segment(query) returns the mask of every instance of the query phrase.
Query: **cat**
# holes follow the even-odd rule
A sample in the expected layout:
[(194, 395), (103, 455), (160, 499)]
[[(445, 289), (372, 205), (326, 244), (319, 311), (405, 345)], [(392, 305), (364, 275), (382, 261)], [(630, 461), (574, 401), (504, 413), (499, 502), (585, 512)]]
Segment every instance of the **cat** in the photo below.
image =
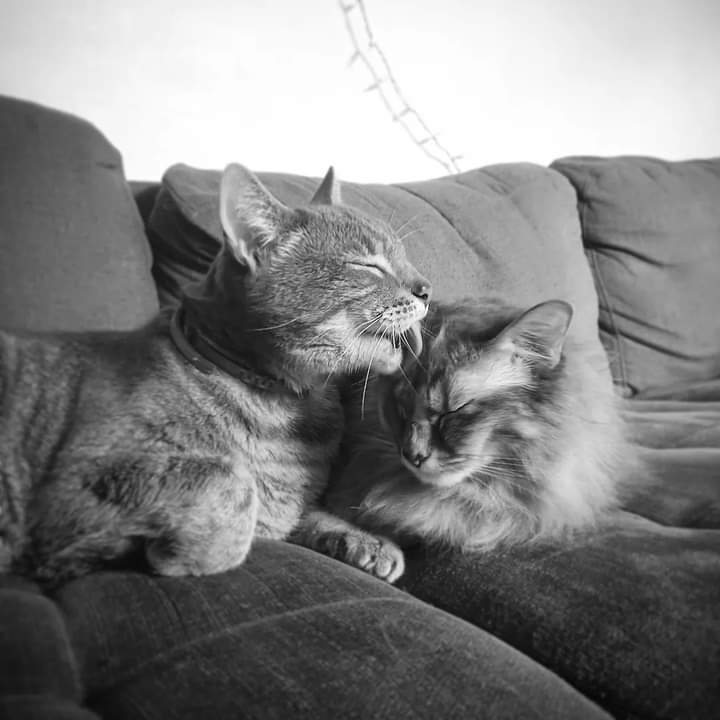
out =
[[(619, 480), (629, 457), (617, 400), (608, 377), (595, 354), (567, 334), (574, 310), (561, 300), (546, 301), (523, 311), (491, 297), (481, 301), (449, 306), (432, 305), (423, 325), (427, 340), (421, 354), (408, 360), (395, 375), (377, 378), (367, 391), (359, 387), (349, 403), (342, 469), (333, 474), (323, 503), (329, 514), (317, 510), (305, 529), (305, 544), (393, 583), (404, 572), (403, 546), (418, 542), (481, 552), (542, 537), (561, 537), (574, 529), (591, 528), (616, 506)], [(359, 405), (365, 401), (365, 418)]]
[(393, 372), (402, 360), (401, 341), (420, 349), (418, 324), (427, 308), (431, 286), (406, 259), (402, 244), (387, 225), (341, 204), (340, 187), (331, 168), (307, 207), (290, 209), (277, 200), (247, 168), (231, 163), (222, 174), (219, 202), (224, 243), (201, 283), (186, 289), (178, 311), (166, 311), (145, 327), (133, 332), (41, 335), (0, 332), (0, 571), (18, 570), (51, 587), (134, 553), (141, 553), (152, 571), (166, 575), (200, 575), (223, 571), (243, 563), (254, 537), (288, 538), (322, 492), (342, 435), (343, 417), (336, 377), (349, 371)]

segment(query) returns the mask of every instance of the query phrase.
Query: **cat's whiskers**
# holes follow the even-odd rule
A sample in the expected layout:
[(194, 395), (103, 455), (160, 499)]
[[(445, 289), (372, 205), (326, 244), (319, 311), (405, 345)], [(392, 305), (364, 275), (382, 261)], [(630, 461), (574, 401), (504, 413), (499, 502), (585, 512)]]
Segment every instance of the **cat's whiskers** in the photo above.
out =
[(345, 334), (341, 345), (342, 349), (329, 371), (323, 386), (326, 387), (334, 375), (339, 366), (344, 359), (356, 351), (356, 348), (359, 344), (359, 336), (356, 336), (354, 331), (352, 330)]
[(484, 462), (488, 468), (493, 467), (512, 469), (517, 469), (522, 468), (525, 466), (523, 461), (519, 458), (507, 457), (493, 457), (489, 458), (485, 455), (474, 454), (470, 453), (463, 453), (458, 455), (458, 458), (464, 460), (479, 460)]
[(322, 330), (311, 338), (311, 339), (305, 342), (306, 347), (310, 347), (315, 346), (319, 342), (321, 338), (326, 337), (331, 330), (326, 328)]
[(385, 328), (377, 339), (371, 353), (370, 360), (365, 378), (361, 402), (361, 420), (364, 420), (365, 415), (364, 410), (365, 401), (368, 384), (373, 361), (376, 353), (385, 337), (388, 328)]
[(407, 239), (407, 238), (420, 231), (420, 228), (411, 228), (406, 232), (398, 237), (398, 238), (401, 242)]
[(362, 335), (370, 330), (373, 324), (380, 322), (382, 319), (382, 312), (378, 312), (374, 317), (367, 321), (361, 324), (355, 329), (360, 331), (357, 333), (358, 337)]
[(247, 332), (264, 332), (279, 329), (287, 326), (302, 319), (298, 317), (282, 323), (275, 325), (265, 327), (255, 328), (247, 328)]
[(382, 318), (382, 313), (378, 313), (369, 320), (362, 323), (356, 328), (352, 328), (346, 332), (342, 339), (340, 346), (343, 348), (330, 370), (324, 384), (325, 387), (332, 378), (343, 360), (355, 353), (360, 345), (361, 336), (372, 330), (372, 326), (376, 323), (380, 322)]
[[(534, 482), (520, 483), (517, 475), (518, 471), (526, 468), (523, 462), (516, 458), (506, 457), (504, 458), (494, 458), (485, 464), (473, 474), (480, 475), (501, 481), (506, 485), (513, 487), (526, 494), (536, 497), (542, 497)], [(463, 454), (460, 458), (468, 460), (476, 459), (481, 460), (485, 460), (484, 456)]]
[(400, 365), (399, 370), (405, 380), (410, 387), (414, 390), (411, 380), (409, 378), (402, 367), (402, 365)]
[(398, 228), (394, 228), (393, 231), (396, 236), (400, 236), (399, 235), (403, 229), (413, 222), (419, 217), (421, 213), (417, 213), (412, 216), (402, 223)]
[(494, 472), (489, 468), (485, 468), (475, 474), (491, 479), (499, 481), (505, 486), (515, 489), (524, 495), (537, 499), (543, 498), (544, 494), (533, 484), (521, 484), (510, 475), (502, 472)]

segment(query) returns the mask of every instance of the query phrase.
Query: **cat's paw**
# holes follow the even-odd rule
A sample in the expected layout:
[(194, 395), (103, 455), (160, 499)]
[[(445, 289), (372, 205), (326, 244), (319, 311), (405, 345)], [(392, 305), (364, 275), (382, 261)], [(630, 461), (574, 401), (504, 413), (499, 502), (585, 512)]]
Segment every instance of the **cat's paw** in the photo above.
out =
[(393, 583), (404, 573), (404, 555), (402, 551), (395, 543), (388, 539), (367, 533), (349, 532), (338, 537), (334, 556), (339, 559), (389, 583)]

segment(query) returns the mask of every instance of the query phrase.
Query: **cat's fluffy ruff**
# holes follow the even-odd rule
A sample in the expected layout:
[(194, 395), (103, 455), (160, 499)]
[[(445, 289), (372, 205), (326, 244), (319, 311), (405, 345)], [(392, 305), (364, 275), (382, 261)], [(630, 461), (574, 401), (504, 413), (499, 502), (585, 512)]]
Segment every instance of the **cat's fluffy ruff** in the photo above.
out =
[[(376, 365), (389, 370), (399, 365), (399, 335), (425, 314), (428, 286), (405, 259), (401, 243), (386, 227), (346, 208), (326, 205), (340, 196), (331, 171), (308, 207), (294, 211), (280, 204), (248, 170), (230, 165), (221, 182), (221, 217), (227, 240), (204, 281), (183, 299), (188, 340), (197, 329), (248, 370), (286, 384), (286, 391), (268, 392), (218, 370), (205, 373), (188, 362), (171, 341), (166, 314), (142, 330), (130, 333), (40, 336), (0, 333), (0, 558), (4, 570), (13, 564), (52, 584), (100, 566), (142, 546), (153, 569), (164, 574), (201, 574), (221, 571), (243, 562), (254, 536), (286, 538), (321, 494), (341, 435), (342, 413), (333, 373)], [(379, 254), (389, 270), (381, 274), (362, 265)]]
[(565, 333), (572, 313), (566, 303), (546, 303), (525, 313), (491, 299), (480, 304), (434, 309), (425, 324), (426, 343), (418, 362), (410, 360), (403, 375), (380, 379), (367, 391), (365, 419), (361, 419), (359, 395), (348, 408), (345, 446), (346, 464), (332, 481), (325, 502), (327, 509), (366, 532), (402, 543), (416, 541), (478, 551), (592, 527), (616, 504), (616, 488), (632, 457), (625, 443), (617, 401), (602, 360)]

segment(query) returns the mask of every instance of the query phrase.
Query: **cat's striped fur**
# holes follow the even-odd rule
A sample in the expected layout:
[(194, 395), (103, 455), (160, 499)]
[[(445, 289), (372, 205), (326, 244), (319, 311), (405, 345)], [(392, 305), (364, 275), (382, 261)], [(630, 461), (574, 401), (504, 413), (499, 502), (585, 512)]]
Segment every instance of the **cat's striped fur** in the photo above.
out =
[(558, 537), (574, 529), (592, 527), (615, 504), (618, 485), (631, 460), (614, 391), (601, 358), (566, 335), (573, 311), (567, 303), (551, 300), (524, 312), (491, 298), (476, 303), (450, 307), (433, 307), (425, 320), (426, 343), (419, 360), (411, 357), (400, 374), (377, 380), (367, 393), (364, 419), (360, 409), (360, 392), (349, 406), (344, 467), (332, 481), (324, 503), (334, 516), (316, 515), (308, 544), (393, 582), (403, 571), (402, 544), (416, 541), (478, 551), (544, 537)]
[(247, 378), (272, 379), (271, 388), (242, 380), (217, 368), (204, 372), (186, 359), (171, 339), (167, 312), (143, 329), (131, 333), (30, 336), (0, 332), (0, 570), (15, 567), (53, 584), (114, 561), (136, 548), (144, 549), (150, 565), (161, 574), (205, 574), (224, 570), (243, 562), (254, 536), (288, 538), (322, 492), (341, 437), (343, 417), (334, 375), (352, 370), (390, 372), (400, 365), (399, 336), (424, 315), (430, 287), (406, 260), (401, 243), (386, 226), (338, 204), (339, 192), (331, 170), (308, 207), (291, 211), (272, 197), (253, 174), (234, 164), (222, 175), (220, 213), (227, 241), (202, 283), (186, 293), (183, 304), (186, 338), (203, 335), (246, 369)]

